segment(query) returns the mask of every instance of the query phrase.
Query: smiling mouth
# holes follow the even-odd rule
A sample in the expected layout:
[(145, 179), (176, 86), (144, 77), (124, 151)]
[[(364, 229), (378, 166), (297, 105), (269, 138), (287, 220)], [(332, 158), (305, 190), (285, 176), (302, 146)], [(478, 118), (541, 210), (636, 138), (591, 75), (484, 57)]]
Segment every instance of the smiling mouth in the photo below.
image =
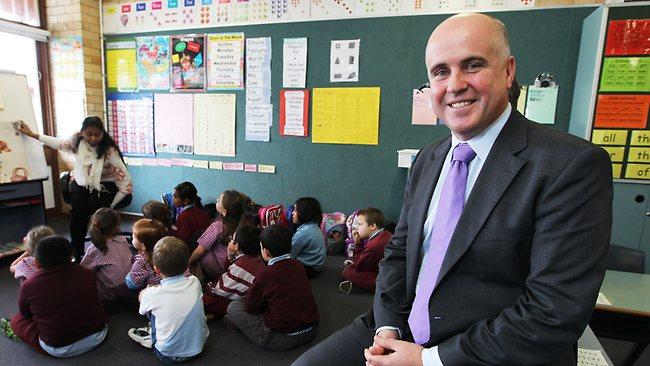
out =
[(457, 102), (449, 103), (447, 105), (452, 108), (462, 108), (470, 105), (474, 103), (476, 101), (472, 100), (468, 100), (466, 101), (461, 101)]

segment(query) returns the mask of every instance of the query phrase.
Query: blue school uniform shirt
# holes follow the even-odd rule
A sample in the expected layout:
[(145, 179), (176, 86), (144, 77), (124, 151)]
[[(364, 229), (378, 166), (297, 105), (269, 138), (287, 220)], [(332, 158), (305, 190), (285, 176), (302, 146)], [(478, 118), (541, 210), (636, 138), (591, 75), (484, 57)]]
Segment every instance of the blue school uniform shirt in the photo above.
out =
[(326, 255), (326, 248), (324, 238), (319, 226), (314, 222), (309, 222), (301, 225), (297, 230), (292, 239), (291, 257), (299, 261), (306, 267), (311, 267), (317, 271), (321, 271)]
[(155, 327), (156, 337), (156, 342), (154, 346), (162, 355), (169, 357), (191, 357), (200, 354), (209, 333), (203, 307), (201, 286), (199, 280), (194, 276), (187, 277), (181, 275), (162, 279), (160, 286), (149, 287), (142, 291), (139, 313), (143, 315), (151, 312), (152, 327)]

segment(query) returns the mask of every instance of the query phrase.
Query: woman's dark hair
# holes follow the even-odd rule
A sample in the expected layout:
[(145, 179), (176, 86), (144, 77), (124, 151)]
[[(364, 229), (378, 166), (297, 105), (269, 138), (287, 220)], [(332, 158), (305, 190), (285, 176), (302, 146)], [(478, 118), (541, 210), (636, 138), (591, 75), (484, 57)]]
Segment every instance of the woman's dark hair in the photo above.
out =
[(298, 224), (301, 225), (307, 223), (314, 222), (320, 226), (322, 219), (322, 210), (320, 204), (318, 200), (312, 197), (302, 197), (295, 201), (294, 205), (297, 212)]
[(99, 209), (91, 216), (88, 231), (93, 244), (97, 248), (105, 255), (108, 249), (107, 244), (108, 239), (116, 235), (119, 229), (121, 218), (117, 212), (105, 207)]
[(84, 138), (82, 133), (85, 129), (90, 127), (98, 129), (102, 132), (103, 136), (97, 148), (97, 158), (100, 158), (104, 156), (109, 148), (112, 147), (116, 150), (121, 160), (124, 161), (123, 156), (120, 149), (111, 136), (107, 133), (105, 129), (102, 121), (99, 117), (95, 116), (89, 116), (84, 119), (80, 132), (75, 134), (73, 140), (73, 151), (75, 154), (78, 150), (79, 145), (81, 141)]
[[(232, 236), (242, 221), (245, 220), (244, 215), (245, 207), (246, 203), (244, 195), (235, 190), (225, 190), (220, 197), (220, 205), (226, 210), (226, 214), (223, 218), (224, 227), (223, 238), (228, 238)], [(222, 245), (227, 245), (227, 241), (222, 240)]]
[(183, 199), (188, 199), (190, 204), (192, 204), (200, 208), (202, 207), (200, 197), (196, 194), (198, 193), (196, 187), (190, 182), (186, 181), (177, 185), (175, 188), (177, 194), (179, 198)]

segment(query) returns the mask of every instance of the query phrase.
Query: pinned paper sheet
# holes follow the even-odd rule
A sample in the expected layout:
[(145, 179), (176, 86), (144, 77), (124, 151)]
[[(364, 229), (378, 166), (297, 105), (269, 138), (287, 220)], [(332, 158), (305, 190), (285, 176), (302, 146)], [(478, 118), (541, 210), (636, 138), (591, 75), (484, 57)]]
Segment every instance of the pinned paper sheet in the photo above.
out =
[(650, 95), (614, 95), (600, 94), (598, 97), (594, 127), (601, 127), (626, 128), (646, 128), (647, 124), (648, 113), (650, 106)]
[(157, 159), (151, 159), (143, 158), (142, 161), (142, 165), (145, 166), (157, 166)]
[(603, 355), (601, 350), (592, 350), (588, 349), (578, 348), (578, 355), (577, 366), (608, 366), (607, 361)]
[(242, 89), (244, 86), (244, 33), (224, 33), (220, 34), (210, 34), (207, 36), (208, 60), (208, 90), (231, 89)]
[(170, 86), (169, 36), (148, 36), (146, 37), (136, 37), (138, 88), (141, 90), (168, 90)]
[(244, 170), (244, 163), (223, 163), (223, 170), (227, 170), (242, 171)]
[(436, 125), (437, 117), (433, 111), (431, 107), (431, 103), (430, 88), (425, 88), (421, 90), (415, 89), (413, 90), (412, 113), (412, 125)]
[(189, 159), (181, 158), (172, 158), (171, 161), (171, 165), (173, 166), (192, 167), (193, 165), (193, 160)]
[(135, 42), (107, 42), (106, 61), (107, 83), (109, 88), (117, 89), (120, 91), (132, 91), (137, 89), (136, 53)]
[(157, 158), (156, 160), (157, 166), (166, 167), (171, 167), (172, 165), (171, 159), (163, 158)]
[(313, 88), (312, 135), (312, 143), (320, 143), (353, 144), (378, 145), (380, 87), (365, 87), (361, 88)]
[(357, 82), (359, 79), (359, 55), (360, 39), (355, 40), (341, 40), (331, 41), (330, 62), (330, 82)]
[(613, 20), (609, 22), (607, 33), (607, 39), (605, 43), (605, 53), (607, 56), (620, 55), (646, 55), (650, 54), (650, 47), (647, 40), (650, 39), (650, 19), (627, 19), (625, 20)]
[(156, 152), (183, 153), (193, 154), (193, 94), (154, 94), (154, 100), (155, 132)]
[(275, 172), (275, 166), (273, 165), (264, 165), (260, 164), (259, 166), (258, 164), (258, 172), (261, 173), (265, 173), (274, 174)]
[(600, 87), (600, 91), (642, 92), (650, 92), (650, 57), (605, 57), (601, 76)]
[(285, 38), (283, 46), (283, 88), (304, 88), (306, 81), (307, 57), (307, 38)]
[(209, 161), (205, 160), (194, 160), (193, 163), (193, 167), (196, 168), (208, 169), (209, 167)]
[(246, 104), (246, 126), (245, 137), (246, 141), (261, 141), (268, 142), (270, 139), (270, 127), (272, 123), (273, 113), (273, 104)]
[(528, 90), (528, 86), (524, 85), (523, 85), (521, 86), (520, 87), (520, 94), (518, 99), (517, 102), (516, 108), (521, 114), (525, 114), (525, 109), (527, 97)]
[(551, 124), (555, 123), (555, 116), (558, 92), (558, 87), (549, 87), (543, 88), (530, 85), (528, 89), (525, 116), (529, 119), (539, 123), (547, 124)]
[(209, 169), (218, 170), (222, 170), (223, 168), (223, 163), (220, 161), (209, 161)]
[(236, 105), (236, 94), (194, 94), (194, 153), (200, 155), (235, 156), (235, 127)]
[(127, 161), (128, 165), (133, 166), (142, 166), (143, 164), (142, 158), (139, 158), (129, 157)]
[(280, 95), (280, 136), (297, 136), (306, 137), (308, 134), (308, 119), (309, 97), (309, 90), (281, 90)]
[(244, 171), (249, 172), (257, 172), (257, 168), (258, 168), (256, 164), (245, 164), (244, 167)]

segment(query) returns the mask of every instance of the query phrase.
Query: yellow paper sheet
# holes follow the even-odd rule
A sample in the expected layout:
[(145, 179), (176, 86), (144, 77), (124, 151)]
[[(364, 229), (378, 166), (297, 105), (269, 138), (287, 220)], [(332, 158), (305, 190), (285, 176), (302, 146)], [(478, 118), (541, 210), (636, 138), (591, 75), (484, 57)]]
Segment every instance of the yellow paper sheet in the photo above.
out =
[(380, 87), (353, 87), (351, 88), (313, 88), (312, 121), (312, 143), (321, 143), (376, 145), (378, 145)]
[(108, 87), (120, 90), (133, 90), (137, 89), (136, 58), (136, 54), (135, 49), (115, 49), (106, 51), (106, 64)]

